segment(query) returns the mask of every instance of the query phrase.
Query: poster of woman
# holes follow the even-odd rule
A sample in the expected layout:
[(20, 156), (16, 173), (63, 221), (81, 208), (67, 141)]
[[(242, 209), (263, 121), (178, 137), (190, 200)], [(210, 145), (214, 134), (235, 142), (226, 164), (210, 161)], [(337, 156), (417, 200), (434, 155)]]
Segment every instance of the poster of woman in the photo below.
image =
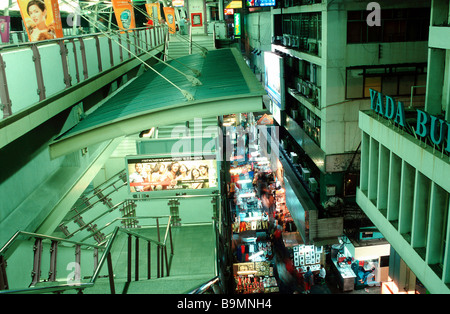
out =
[(18, 0), (18, 2), (22, 18), (30, 41), (32, 42), (45, 40), (59, 38), (63, 38), (62, 26), (59, 8), (57, 0)]

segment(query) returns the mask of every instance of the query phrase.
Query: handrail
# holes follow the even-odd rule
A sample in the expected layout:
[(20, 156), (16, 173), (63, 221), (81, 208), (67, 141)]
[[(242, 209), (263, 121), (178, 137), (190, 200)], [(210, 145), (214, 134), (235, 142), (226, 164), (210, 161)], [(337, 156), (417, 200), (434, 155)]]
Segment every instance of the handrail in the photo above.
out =
[[(116, 191), (112, 191), (97, 200), (93, 203), (88, 205), (82, 210), (74, 215), (70, 220), (63, 221), (60, 225), (63, 224), (71, 222), (74, 217), (79, 216), (83, 214), (94, 207), (94, 205), (99, 204), (97, 203), (103, 202), (104, 199)], [(93, 197), (98, 195), (101, 192), (95, 192), (88, 200), (92, 199)], [(127, 185), (127, 183), (123, 183), (122, 185), (117, 188), (121, 188)]]
[(65, 284), (53, 286), (43, 287), (30, 287), (26, 289), (8, 290), (0, 290), (0, 294), (28, 294), (45, 293), (56, 292), (75, 289), (80, 291), (93, 286), (95, 284), (88, 282), (90, 283), (81, 283)]
[[(0, 52), (4, 50), (6, 50), (10, 48), (21, 48), (34, 45), (44, 45), (62, 40), (68, 40), (72, 39), (92, 37), (102, 35), (104, 34), (101, 32), (96, 32), (94, 33), (84, 34), (64, 36), (60, 38), (57, 38), (39, 41), (30, 42), (16, 43), (4, 45), (0, 46)], [(127, 30), (133, 32), (138, 31), (148, 29), (147, 27), (140, 27), (136, 28)], [(104, 33), (112, 34), (116, 34), (124, 31), (118, 30), (109, 30), (111, 31), (107, 31)], [(155, 28), (164, 28), (161, 26), (155, 26)]]
[(103, 212), (99, 215), (95, 217), (91, 220), (89, 222), (85, 223), (85, 225), (74, 231), (68, 235), (67, 236), (67, 237), (71, 237), (76, 233), (81, 231), (89, 227), (90, 227), (90, 225), (98, 219), (110, 213), (115, 210), (122, 205), (128, 201), (130, 201), (127, 199), (121, 202), (120, 202), (107, 210)]
[(20, 235), (28, 235), (31, 239), (31, 237), (35, 237), (53, 241), (64, 242), (69, 243), (74, 245), (87, 246), (93, 248), (99, 249), (103, 249), (103, 247), (98, 245), (86, 243), (75, 241), (65, 239), (41, 234), (34, 233), (23, 231), (17, 231), (6, 243), (0, 250), (0, 255), (7, 257), (6, 252)]
[(99, 229), (98, 229), (92, 234), (82, 239), (81, 241), (84, 241), (97, 233), (100, 232), (108, 227), (109, 227), (116, 222), (122, 220), (128, 220), (147, 219), (153, 219), (158, 218), (169, 217), (169, 222), (171, 217), (171, 216), (138, 216), (134, 217), (117, 217), (115, 218), (111, 221), (107, 223), (102, 227)]
[[(114, 280), (114, 276), (112, 268), (111, 255), (111, 249), (114, 242), (117, 236), (119, 231), (129, 235), (150, 242), (156, 243), (159, 249), (161, 247), (167, 248), (166, 242), (166, 238), (163, 242), (156, 241), (145, 236), (140, 235), (130, 230), (122, 228), (117, 226), (114, 230), (110, 239), (94, 273), (90, 281), (91, 283), (95, 283), (100, 271), (106, 261), (108, 265), (108, 277), (109, 277), (111, 293), (115, 294)], [(166, 260), (167, 274), (169, 274), (169, 265), (167, 259), (167, 250), (166, 253)], [(130, 274), (131, 276), (130, 269), (128, 271), (129, 276), (127, 281), (131, 281)], [(169, 217), (169, 221), (167, 230), (170, 229), (170, 215)], [(160, 267), (158, 258), (158, 278), (159, 276), (159, 269)], [(128, 268), (130, 268), (131, 260), (128, 260)], [(158, 256), (159, 258), (159, 250), (158, 252)], [(164, 256), (161, 257), (164, 259)], [(173, 249), (172, 254), (173, 256)]]
[[(103, 249), (103, 247), (93, 244), (86, 243), (59, 238), (57, 237), (40, 234), (23, 231), (17, 231), (6, 243), (0, 250), (0, 256), (7, 258), (9, 257), (7, 252), (13, 245), (20, 235), (27, 236), (30, 238), (34, 238), (44, 240), (49, 240), (53, 242), (59, 242), (73, 244), (73, 246), (84, 246), (95, 249)], [(9, 290), (0, 290), (0, 294), (10, 294), (14, 293), (18, 294), (29, 293), (34, 293), (55, 292), (73, 289), (83, 290), (84, 289), (93, 286), (89, 283), (85, 283), (75, 282), (68, 284), (57, 284), (44, 287), (37, 287), (33, 286), (22, 289)], [(56, 281), (50, 281), (53, 282), (58, 282)]]
[[(117, 226), (115, 228), (111, 236), (105, 246), (103, 246), (76, 241), (69, 240), (51, 236), (23, 231), (17, 231), (6, 243), (0, 250), (0, 256), (8, 257), (7, 251), (12, 247), (18, 238), (22, 235), (43, 240), (49, 240), (53, 242), (60, 242), (69, 243), (76, 247), (86, 246), (87, 248), (101, 249), (103, 253), (90, 278), (89, 282), (85, 283), (78, 282), (61, 284), (56, 281), (43, 282), (37, 281), (41, 284), (47, 284), (47, 286), (34, 286), (22, 289), (8, 290), (0, 290), (0, 294), (27, 293), (37, 293), (58, 292), (68, 290), (77, 290), (81, 291), (94, 285), (105, 262), (108, 264), (108, 275), (110, 282), (111, 293), (115, 293), (114, 288), (114, 276), (112, 268), (111, 255), (111, 250), (117, 236), (118, 232), (122, 232), (148, 242), (149, 248), (151, 243), (158, 245), (158, 258), (157, 265), (159, 278), (159, 273), (160, 267), (164, 267), (164, 256), (161, 254), (161, 261), (159, 252), (165, 253), (165, 262), (168, 276), (170, 270), (169, 263), (167, 259), (167, 238), (170, 231), (171, 216), (167, 215), (165, 216), (124, 217), (116, 220), (151, 218), (156, 219), (168, 217), (165, 236), (162, 242), (150, 238), (139, 234), (133, 231)], [(170, 238), (171, 250), (173, 256), (173, 249), (172, 238)], [(149, 272), (148, 278), (151, 277)], [(137, 249), (136, 254), (139, 254)], [(162, 268), (160, 270), (164, 273)]]
[(220, 277), (219, 276), (215, 276), (215, 277), (200, 285), (196, 288), (189, 292), (187, 293), (190, 294), (202, 294), (212, 286), (219, 282), (220, 281)]

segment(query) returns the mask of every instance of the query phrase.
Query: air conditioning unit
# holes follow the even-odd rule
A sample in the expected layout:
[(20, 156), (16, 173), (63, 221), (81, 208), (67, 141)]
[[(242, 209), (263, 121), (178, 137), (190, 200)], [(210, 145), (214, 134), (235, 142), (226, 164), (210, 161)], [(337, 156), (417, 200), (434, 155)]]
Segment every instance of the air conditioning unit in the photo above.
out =
[(300, 94), (302, 91), (303, 80), (300, 78), (299, 77), (297, 84), (297, 89)]
[(309, 178), (308, 182), (309, 188), (311, 192), (316, 193), (318, 189), (318, 184), (316, 180), (314, 179), (316, 178)]
[(311, 87), (310, 89), (309, 83), (304, 83), (305, 89), (303, 94), (305, 95), (303, 96), (309, 97), (311, 92)]
[(291, 158), (293, 164), (297, 164), (298, 162), (298, 156), (295, 152), (291, 152), (290, 154)]
[(305, 167), (301, 167), (302, 176), (305, 181), (308, 181), (310, 177), (310, 171), (309, 169)]
[(299, 46), (299, 40), (298, 36), (292, 36), (291, 41), (291, 46), (294, 48), (298, 48)]
[(306, 95), (306, 89), (307, 87), (305, 83), (303, 81), (301, 88), (301, 93), (302, 95)]
[(321, 96), (321, 92), (320, 88), (316, 86), (315, 88), (315, 92), (313, 93), (315, 93), (314, 98), (315, 98), (317, 102), (317, 106), (320, 107)]

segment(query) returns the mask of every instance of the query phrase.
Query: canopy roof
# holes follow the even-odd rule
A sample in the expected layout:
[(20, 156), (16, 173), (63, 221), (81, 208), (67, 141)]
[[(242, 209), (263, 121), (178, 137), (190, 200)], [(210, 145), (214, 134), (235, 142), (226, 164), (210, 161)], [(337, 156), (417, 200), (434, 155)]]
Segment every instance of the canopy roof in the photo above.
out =
[(240, 53), (235, 49), (219, 49), (209, 51), (206, 55), (196, 54), (178, 58), (178, 62), (172, 61), (167, 63), (188, 75), (192, 75), (191, 69), (195, 69), (202, 74), (196, 78), (201, 81), (201, 85), (194, 85), (184, 76), (162, 62), (157, 64), (152, 67), (180, 88), (193, 96), (194, 100), (188, 100), (183, 93), (155, 72), (149, 69), (100, 105), (75, 126), (57, 137), (50, 146), (50, 153), (53, 159), (58, 157), (93, 144), (123, 136), (131, 135), (150, 128), (187, 121), (196, 118), (204, 118), (235, 113), (259, 111), (262, 109), (262, 97), (265, 93), (264, 88), (245, 63)]

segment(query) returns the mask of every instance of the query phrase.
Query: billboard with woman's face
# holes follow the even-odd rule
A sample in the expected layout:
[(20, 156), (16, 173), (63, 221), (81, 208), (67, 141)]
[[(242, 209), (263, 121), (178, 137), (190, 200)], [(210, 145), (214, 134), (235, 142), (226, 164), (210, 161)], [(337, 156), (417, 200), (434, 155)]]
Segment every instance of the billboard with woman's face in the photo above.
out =
[(130, 156), (126, 158), (129, 190), (131, 193), (140, 192), (146, 192), (168, 190), (176, 190), (217, 188), (217, 165), (216, 160), (208, 159), (203, 156), (171, 157), (158, 158), (145, 156)]
[(61, 18), (57, 0), (17, 0), (18, 2), (22, 18), (30, 41), (32, 42), (45, 40), (59, 38), (63, 37)]

